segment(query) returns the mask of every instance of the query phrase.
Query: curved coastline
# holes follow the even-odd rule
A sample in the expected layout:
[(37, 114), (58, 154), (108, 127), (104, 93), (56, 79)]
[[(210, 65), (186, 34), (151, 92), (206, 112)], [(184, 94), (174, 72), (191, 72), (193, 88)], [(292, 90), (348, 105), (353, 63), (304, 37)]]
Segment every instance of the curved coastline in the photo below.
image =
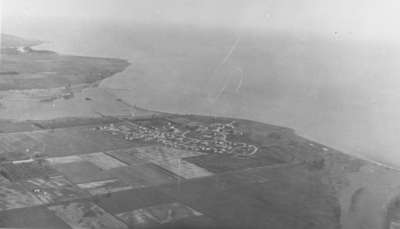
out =
[[(383, 179), (383, 181), (376, 180), (377, 184), (382, 184), (384, 187), (390, 184), (391, 180), (398, 175), (399, 169), (389, 165), (363, 157), (360, 155), (346, 154), (347, 156), (358, 159), (374, 165), (362, 166), (359, 171), (352, 173), (344, 173), (350, 177), (342, 178), (349, 182), (348, 187), (343, 192), (345, 197), (338, 196), (338, 198), (346, 198), (353, 195), (355, 190), (360, 190), (360, 187), (368, 186), (368, 182), (372, 182), (368, 176), (374, 177), (375, 176), (379, 178), (383, 176), (384, 178), (388, 177), (387, 180)], [(90, 88), (97, 88), (100, 82), (101, 82), (105, 79), (115, 75), (116, 73), (124, 71), (129, 64), (130, 63), (126, 60), (119, 59), (121, 61), (125, 61), (126, 67), (117, 72), (107, 74), (104, 78), (97, 79), (91, 82), (78, 84), (79, 83), (71, 84), (68, 89), (72, 91), (77, 90), (77, 94), (82, 93), (83, 90)], [(103, 96), (113, 97), (114, 102), (119, 99), (117, 103), (121, 103), (121, 110), (126, 109), (128, 106), (130, 108), (129, 112), (137, 112), (141, 110), (143, 113), (142, 117), (147, 117), (156, 114), (170, 115), (173, 116), (176, 114), (169, 114), (157, 111), (151, 111), (144, 108), (133, 106), (120, 98), (117, 98), (113, 95), (111, 95), (107, 92), (100, 95)], [(378, 194), (382, 195), (381, 192), (382, 190), (374, 184), (374, 188), (367, 189), (371, 192), (364, 195), (367, 195), (361, 201), (366, 201), (369, 203), (365, 206), (371, 207), (375, 200), (381, 200), (380, 197), (375, 199), (370, 200), (367, 198), (372, 198)], [(349, 218), (355, 216), (342, 214), (341, 222), (344, 223), (343, 228), (347, 229), (351, 229), (352, 226), (357, 225), (362, 222), (351, 221)], [(16, 90), (2, 91), (6, 93), (16, 92), (17, 94), (29, 91), (33, 92), (36, 90), (58, 90), (63, 91), (66, 87), (48, 87), (50, 88), (39, 89), (35, 88), (23, 90)], [(17, 124), (22, 121), (30, 123), (32, 122), (51, 121), (47, 119), (40, 120), (20, 120), (18, 121), (14, 120), (2, 119), (1, 122), (13, 122)], [(69, 119), (73, 122), (78, 120), (90, 119), (94, 117), (82, 115), (84, 116), (73, 117), (69, 116), (64, 117), (64, 121)], [(338, 152), (332, 148), (323, 146), (321, 144), (321, 154), (325, 154), (328, 152), (334, 154)], [(370, 225), (379, 225), (379, 221), (385, 221), (385, 225), (381, 228), (389, 228), (390, 221), (384, 220), (376, 220), (378, 221), (371, 220)], [(104, 114), (101, 113), (96, 115), (95, 119), (100, 117), (105, 119), (115, 117), (119, 118), (117, 114), (110, 115)], [(368, 213), (360, 212), (355, 218), (357, 221), (359, 216), (363, 220), (369, 217), (374, 217)], [(276, 127), (286, 130), (291, 135), (296, 135), (295, 131), (296, 130), (284, 127)], [(298, 137), (303, 139), (309, 144), (319, 144), (299, 136)], [(131, 116), (133, 115), (119, 114), (121, 118), (133, 117)], [(68, 56), (72, 58), (97, 58), (92, 57)], [(389, 202), (385, 202), (383, 203), (393, 208), (393, 204)], [(346, 213), (347, 209), (342, 205), (342, 213)], [(118, 59), (105, 58), (100, 58), (103, 60), (116, 60)], [(242, 122), (252, 122), (252, 121), (236, 119)], [(398, 195), (393, 190), (390, 195)], [(389, 170), (396, 173), (395, 175), (385, 170)], [(57, 97), (56, 100), (62, 100), (62, 97)], [(51, 120), (57, 123), (57, 118)], [(259, 124), (261, 125), (272, 126), (268, 124)], [(225, 119), (221, 117), (215, 117), (213, 118)], [(206, 116), (201, 116), (205, 118), (211, 118)], [(176, 116), (186, 116), (182, 114)], [(141, 118), (139, 114), (137, 118)], [(381, 215), (378, 217), (386, 217)], [(97, 90), (104, 90), (100, 88)], [(62, 121), (60, 118), (58, 121)], [(380, 168), (375, 168), (376, 166)]]
[[(89, 58), (116, 61), (123, 63), (123, 67), (122, 67), (117, 71), (107, 74), (103, 78), (97, 79), (93, 81), (75, 84), (71, 84), (70, 89), (73, 90), (82, 90), (88, 88), (94, 87), (98, 87), (100, 83), (106, 79), (114, 76), (119, 73), (121, 73), (126, 70), (127, 67), (131, 65), (130, 61), (128, 59), (114, 58), (88, 56), (72, 55), (65, 55), (72, 58)], [(57, 55), (63, 55), (50, 50), (32, 49), (32, 47), (38, 46), (49, 42), (48, 41), (34, 40), (29, 40), (14, 36), (10, 35), (5, 35), (1, 34), (9, 39), (17, 40), (12, 43), (19, 45), (6, 46), (6, 48), (16, 49), (21, 46), (29, 47), (33, 53), (53, 53)], [(354, 153), (350, 155), (388, 169), (394, 170), (399, 172), (400, 168), (386, 163), (371, 159), (360, 154), (354, 154)], [(35, 88), (23, 89), (16, 89), (0, 90), (0, 92), (25, 92), (35, 92), (35, 90), (48, 90), (45, 88), (39, 88)], [(166, 114), (166, 112), (149, 110), (143, 107), (137, 107), (137, 108), (153, 112)], [(47, 89), (62, 91), (66, 87), (52, 87)], [(3, 38), (3, 44), (8, 40)], [(131, 106), (129, 102), (125, 102), (125, 104)], [(312, 137), (306, 136), (307, 139), (312, 139)], [(288, 128), (294, 132), (294, 129)], [(57, 97), (56, 99), (61, 99)], [(184, 115), (183, 113), (180, 115)], [(122, 100), (121, 98), (118, 99)]]

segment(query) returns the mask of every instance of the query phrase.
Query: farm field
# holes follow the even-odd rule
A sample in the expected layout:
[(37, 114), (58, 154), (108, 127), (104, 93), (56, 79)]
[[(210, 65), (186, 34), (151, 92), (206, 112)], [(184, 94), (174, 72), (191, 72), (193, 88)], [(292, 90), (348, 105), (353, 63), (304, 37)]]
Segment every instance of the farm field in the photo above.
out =
[[(368, 162), (348, 156), (332, 149), (300, 137), (286, 128), (267, 125), (251, 133), (252, 121), (221, 118), (208, 119), (203, 116), (169, 115), (144, 118), (88, 119), (86, 124), (83, 118), (76, 122), (38, 122), (39, 128), (28, 128), (0, 134), (0, 197), (0, 227), (26, 227), (32, 225), (44, 228), (238, 228), (340, 228), (342, 224), (350, 225), (355, 221), (340, 213), (349, 211), (354, 215), (359, 203), (355, 202), (350, 208), (347, 204), (351, 198), (369, 198), (373, 195), (380, 200), (381, 186), (372, 186), (366, 177), (381, 177), (379, 182), (385, 187), (396, 185), (388, 183), (394, 175), (391, 171), (380, 168)], [(194, 150), (184, 146), (200, 139), (213, 148), (212, 142), (207, 143), (207, 138), (214, 130), (221, 134), (221, 141), (226, 138), (232, 146), (242, 147), (238, 142), (253, 146), (258, 150), (252, 154), (204, 149)], [(396, 221), (395, 213), (397, 209), (395, 204), (388, 202), (391, 214), (387, 221), (384, 215), (381, 223)], [(172, 131), (176, 134), (168, 136), (169, 145), (157, 140)], [(28, 213), (33, 215), (21, 221), (16, 220), (20, 216)], [(191, 136), (192, 141), (182, 140), (182, 136)], [(40, 222), (34, 222), (34, 217), (38, 218)], [(359, 189), (370, 190), (362, 193)], [(396, 191), (391, 194), (396, 199)]]
[(192, 115), (176, 115), (143, 109), (122, 100), (114, 89), (98, 87), (100, 81), (125, 69), (130, 63), (119, 59), (82, 57), (61, 55), (51, 51), (41, 51), (30, 48), (41, 42), (5, 37), (10, 46), (2, 46), (0, 92), (0, 227), (13, 228), (44, 228), (81, 229), (174, 228), (256, 229), (272, 228), (276, 229), (311, 228), (337, 229), (370, 228), (394, 229), (400, 224), (399, 186), (398, 171), (373, 162), (350, 156), (331, 148), (299, 136), (292, 129), (241, 119)]
[[(127, 61), (118, 59), (106, 58), (85, 57), (61, 55), (51, 51), (34, 50), (29, 46), (24, 47), (23, 44), (18, 44), (25, 49), (21, 51), (5, 46), (8, 43), (6, 39), (1, 49), (2, 58), (0, 70), (1, 74), (0, 86), (0, 90), (16, 90), (39, 89), (47, 89), (65, 87), (70, 87), (73, 85), (94, 83), (124, 70), (129, 64)], [(33, 46), (38, 44), (34, 42), (26, 45)], [(14, 46), (20, 42), (14, 42)], [(19, 43), (26, 43), (22, 41)]]

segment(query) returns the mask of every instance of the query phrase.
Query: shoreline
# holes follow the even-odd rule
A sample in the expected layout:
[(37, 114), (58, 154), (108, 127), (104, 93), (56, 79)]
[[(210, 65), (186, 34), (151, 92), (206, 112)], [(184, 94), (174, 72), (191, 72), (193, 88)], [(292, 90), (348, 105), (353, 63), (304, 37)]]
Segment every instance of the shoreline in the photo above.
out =
[[(85, 90), (91, 88), (97, 88), (101, 90), (107, 91), (107, 94), (118, 99), (121, 104), (122, 102), (125, 106), (143, 110), (147, 112), (153, 112), (167, 114), (172, 113), (170, 114), (188, 115), (184, 113), (174, 112), (166, 112), (155, 110), (149, 110), (144, 107), (134, 106), (127, 101), (108, 91), (108, 88), (104, 87), (100, 87), (101, 82), (125, 71), (132, 63), (128, 59), (109, 57), (102, 57), (78, 55), (61, 54), (56, 53), (54, 54), (72, 57), (96, 58), (97, 59), (113, 60), (124, 61), (127, 65), (121, 70), (105, 77), (92, 82), (87, 83), (73, 84), (70, 89), (73, 93), (80, 94)], [(51, 102), (64, 99), (58, 96), (65, 87), (52, 87), (50, 88), (45, 88), (15, 89), (4, 90), (0, 91), (0, 96), (3, 92), (4, 94), (13, 93), (17, 94), (41, 93), (43, 97), (49, 97), (50, 101)], [(340, 149), (341, 152), (346, 152), (347, 155), (364, 160), (379, 166), (399, 172), (400, 168), (394, 165), (366, 157), (359, 153), (352, 152), (348, 150)], [(35, 44), (32, 44), (25, 46), (30, 48), (45, 45), (52, 42), (45, 41), (47, 42), (42, 41), (34, 40)], [(302, 132), (299, 136), (315, 142), (322, 142)], [(29, 119), (5, 119), (1, 118), (0, 120), (6, 121), (19, 122), (29, 121)], [(68, 116), (67, 118), (96, 118), (96, 116), (78, 116), (74, 117)], [(48, 51), (53, 52), (52, 50), (40, 49), (32, 49), (32, 52)], [(65, 117), (56, 117), (53, 119), (34, 119), (37, 120), (56, 120)], [(262, 121), (247, 119), (243, 119), (263, 123), (271, 125), (271, 124)], [(278, 126), (291, 129), (297, 134), (297, 130), (293, 128), (278, 125)], [(335, 149), (338, 147), (334, 146), (330, 147), (330, 144), (322, 143), (330, 148)], [(205, 114), (199, 113), (192, 113), (195, 115), (205, 116)], [(237, 119), (242, 119), (244, 118), (236, 117), (222, 116)], [(49, 95), (46, 95), (46, 91), (54, 91), (49, 93)], [(207, 115), (212, 117), (213, 115)]]

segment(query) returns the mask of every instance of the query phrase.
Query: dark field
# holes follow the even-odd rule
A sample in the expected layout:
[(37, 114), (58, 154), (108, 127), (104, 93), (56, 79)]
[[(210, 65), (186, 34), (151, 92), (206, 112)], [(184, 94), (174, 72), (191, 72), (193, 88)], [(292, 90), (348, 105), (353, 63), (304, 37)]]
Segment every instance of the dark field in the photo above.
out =
[[(88, 119), (86, 125), (84, 119), (40, 122), (41, 130), (27, 128), (22, 132), (5, 133), (0, 136), (2, 161), (1, 166), (1, 184), (0, 195), (3, 199), (0, 203), (0, 227), (19, 227), (36, 226), (42, 228), (72, 228), (80, 226), (96, 225), (92, 228), (208, 228), (246, 228), (303, 229), (320, 228), (354, 228), (347, 225), (357, 225), (360, 215), (371, 218), (370, 228), (389, 228), (382, 225), (389, 225), (398, 220), (396, 192), (388, 208), (388, 215), (369, 215), (364, 211), (363, 204), (374, 199), (382, 199), (385, 195), (380, 190), (390, 184), (395, 173), (302, 138), (289, 129), (242, 120), (196, 116), (165, 115), (153, 118), (135, 120), (121, 117), (113, 121), (105, 118)], [(252, 143), (260, 149), (253, 155), (239, 158), (234, 155), (186, 151), (140, 140), (127, 140), (120, 133), (116, 134), (102, 128), (111, 124), (121, 128), (127, 123), (144, 124), (148, 127), (161, 128), (171, 120), (180, 128), (195, 132), (197, 126), (234, 122), (235, 130), (227, 137), (233, 141)], [(348, 208), (346, 199), (354, 199), (352, 206)], [(16, 220), (24, 214), (32, 214), (22, 220)], [(376, 179), (380, 182), (371, 183), (369, 179)], [(360, 189), (365, 190), (357, 196)]]
[(72, 56), (60, 55), (56, 53), (48, 51), (38, 51), (31, 49), (25, 52), (19, 52), (14, 50), (10, 51), (3, 49), (1, 51), (2, 57), (0, 70), (1, 74), (0, 85), (0, 90), (44, 89), (63, 87), (80, 84), (88, 84), (97, 82), (124, 70), (129, 64), (127, 61), (118, 59)]
[[(4, 22), (4, 28), (21, 34), (39, 36), (53, 44), (1, 34), (0, 93), (0, 228), (122, 229), (133, 228), (209, 229), (400, 229), (400, 191), (398, 141), (400, 127), (399, 116), (399, 45), (367, 38), (374, 30), (365, 31), (365, 38), (358, 41), (355, 30), (350, 29), (358, 20), (342, 23), (350, 31), (330, 31), (331, 25), (325, 26), (322, 13), (304, 26), (310, 29), (310, 33), (295, 29), (301, 18), (297, 13), (309, 15), (320, 10), (318, 4), (308, 13), (284, 1), (294, 12), (286, 19), (290, 29), (275, 29), (274, 22), (280, 18), (280, 4), (265, 5), (272, 12), (264, 12), (264, 4), (253, 16), (242, 0), (244, 14), (233, 14), (245, 20), (236, 21), (224, 28), (167, 22), (181, 19), (178, 13), (161, 24), (138, 21), (91, 20), (92, 7), (81, 15), (90, 20), (81, 21), (78, 12), (66, 12), (77, 20), (63, 22), (61, 13), (56, 20), (46, 20), (13, 27)], [(394, 15), (373, 15), (386, 8), (385, 3), (371, 7), (367, 3), (355, 6), (354, 16), (376, 25)], [(269, 29), (262, 31), (247, 29), (240, 22), (253, 24), (258, 11)], [(385, 23), (376, 35), (384, 37), (393, 24)], [(164, 11), (152, 8), (147, 17), (163, 17)], [(327, 6), (327, 10), (342, 22), (342, 13)], [(234, 3), (230, 2), (222, 7), (227, 14)], [(207, 21), (208, 14), (192, 15)], [(114, 17), (115, 7), (104, 9)], [(168, 112), (164, 113), (143, 109), (136, 106)], [(327, 33), (312, 33), (313, 28)], [(133, 18), (139, 16), (127, 9)], [(188, 1), (182, 8), (191, 7)], [(342, 6), (349, 10), (351, 3)], [(369, 11), (364, 19), (363, 11)]]

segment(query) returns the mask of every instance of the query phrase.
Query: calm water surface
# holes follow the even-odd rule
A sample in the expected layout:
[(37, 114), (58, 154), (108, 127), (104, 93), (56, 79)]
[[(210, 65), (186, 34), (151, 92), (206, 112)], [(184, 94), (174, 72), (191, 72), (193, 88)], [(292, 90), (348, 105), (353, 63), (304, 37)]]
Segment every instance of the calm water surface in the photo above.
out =
[(400, 63), (400, 53), (397, 48), (385, 45), (347, 41), (344, 37), (335, 35), (323, 38), (314, 36), (274, 32), (262, 35), (250, 32), (200, 28), (167, 26), (157, 27), (131, 25), (119, 26), (102, 24), (97, 26), (90, 23), (77, 25), (63, 26), (53, 25), (21, 30), (18, 35), (52, 41), (40, 47), (55, 50), (64, 53), (95, 56), (117, 57), (129, 60), (132, 64), (127, 70), (104, 81), (100, 86), (128, 102), (146, 108), (179, 113), (195, 113), (245, 118), (294, 128), (300, 134), (345, 151), (400, 166), (400, 155), (397, 142), (400, 137)]

